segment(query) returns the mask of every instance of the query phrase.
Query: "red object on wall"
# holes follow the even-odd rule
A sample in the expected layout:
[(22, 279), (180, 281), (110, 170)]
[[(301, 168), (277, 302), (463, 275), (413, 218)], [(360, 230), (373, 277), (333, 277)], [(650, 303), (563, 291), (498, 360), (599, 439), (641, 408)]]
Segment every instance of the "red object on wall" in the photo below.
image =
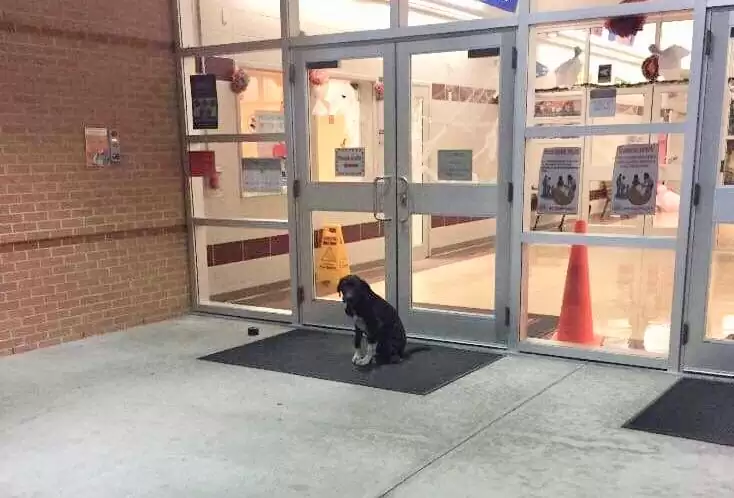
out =
[(189, 151), (190, 176), (195, 177), (210, 177), (216, 172), (215, 165), (215, 156), (214, 151)]
[(280, 142), (273, 146), (273, 148), (272, 153), (273, 157), (282, 158), (286, 158), (287, 156), (287, 149), (285, 143)]
[(209, 176), (209, 187), (214, 190), (219, 189), (220, 187), (220, 176), (219, 172), (215, 171)]

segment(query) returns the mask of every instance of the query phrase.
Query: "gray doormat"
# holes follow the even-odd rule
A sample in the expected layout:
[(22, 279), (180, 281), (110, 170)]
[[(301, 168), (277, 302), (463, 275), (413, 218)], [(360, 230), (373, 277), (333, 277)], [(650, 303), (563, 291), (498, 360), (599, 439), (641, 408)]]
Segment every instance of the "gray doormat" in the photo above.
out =
[(700, 379), (683, 378), (679, 381), (647, 408), (624, 425), (624, 428), (730, 446), (734, 446), (734, 384)]
[(486, 352), (458, 349), (445, 346), (408, 343), (407, 351), (418, 350), (399, 364), (374, 366), (362, 370), (351, 363), (353, 352), (353, 339), (350, 335), (301, 329), (296, 329), (288, 332), (203, 357), (202, 360), (261, 369), (412, 394), (426, 395), (480, 368), (500, 359), (501, 355)]

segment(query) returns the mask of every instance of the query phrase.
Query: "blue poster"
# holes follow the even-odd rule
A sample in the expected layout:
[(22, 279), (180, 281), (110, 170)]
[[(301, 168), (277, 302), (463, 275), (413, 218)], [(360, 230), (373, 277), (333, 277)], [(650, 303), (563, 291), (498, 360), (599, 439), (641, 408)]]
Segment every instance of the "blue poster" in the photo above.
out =
[(479, 0), (481, 3), (501, 9), (501, 10), (513, 13), (516, 11), (518, 0)]
[(201, 75), (190, 75), (192, 107), (193, 129), (199, 129), (211, 130), (218, 128), (218, 105), (216, 81), (216, 76), (213, 74), (205, 74)]

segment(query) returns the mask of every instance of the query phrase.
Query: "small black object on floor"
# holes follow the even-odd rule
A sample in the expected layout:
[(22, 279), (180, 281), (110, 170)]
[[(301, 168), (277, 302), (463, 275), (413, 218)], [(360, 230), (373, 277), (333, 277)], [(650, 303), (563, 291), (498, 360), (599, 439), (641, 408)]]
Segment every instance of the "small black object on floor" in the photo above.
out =
[(350, 335), (302, 329), (296, 329), (291, 331), (203, 357), (204, 360), (267, 370), (406, 393), (422, 395), (428, 394), (468, 374), (501, 358), (501, 355), (485, 352), (460, 349), (437, 345), (425, 345), (408, 342), (407, 350), (420, 349), (399, 364), (374, 366), (363, 368), (355, 367), (351, 361), (353, 353), (353, 339)]
[(624, 425), (624, 428), (730, 446), (734, 446), (734, 384), (702, 379), (684, 378), (679, 381), (647, 408)]

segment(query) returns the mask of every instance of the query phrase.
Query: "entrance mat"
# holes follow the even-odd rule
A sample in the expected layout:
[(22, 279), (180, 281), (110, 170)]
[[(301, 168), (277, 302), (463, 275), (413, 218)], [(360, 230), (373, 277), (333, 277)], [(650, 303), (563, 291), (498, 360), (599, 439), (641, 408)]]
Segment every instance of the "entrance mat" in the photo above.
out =
[(730, 446), (734, 446), (734, 384), (698, 379), (685, 378), (679, 381), (647, 408), (625, 424), (624, 428)]
[(203, 360), (285, 373), (412, 394), (426, 395), (482, 367), (491, 364), (503, 356), (492, 353), (460, 349), (443, 346), (408, 343), (407, 351), (417, 350), (400, 364), (376, 366), (360, 370), (351, 363), (353, 352), (353, 337), (346, 334), (299, 329), (291, 331), (203, 357)]

